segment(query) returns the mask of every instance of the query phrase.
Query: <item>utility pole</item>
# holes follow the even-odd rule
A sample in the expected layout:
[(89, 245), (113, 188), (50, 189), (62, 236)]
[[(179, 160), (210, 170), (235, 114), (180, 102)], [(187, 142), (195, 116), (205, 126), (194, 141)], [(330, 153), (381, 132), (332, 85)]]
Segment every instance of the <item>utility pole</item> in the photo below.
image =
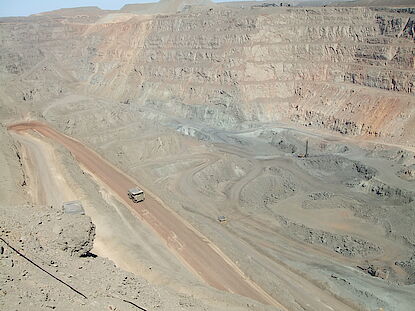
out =
[(308, 157), (308, 144), (309, 142), (307, 138), (306, 142), (306, 146), (305, 153), (304, 157)]

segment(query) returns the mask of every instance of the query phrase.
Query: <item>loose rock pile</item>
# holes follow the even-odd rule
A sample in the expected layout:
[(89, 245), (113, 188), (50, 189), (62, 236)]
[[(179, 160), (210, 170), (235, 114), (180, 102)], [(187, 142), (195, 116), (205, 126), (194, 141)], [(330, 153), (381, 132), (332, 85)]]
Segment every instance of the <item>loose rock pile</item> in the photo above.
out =
[(145, 281), (130, 273), (120, 270), (109, 260), (94, 256), (91, 252), (95, 231), (95, 227), (88, 216), (82, 215), (68, 215), (53, 207), (27, 205), (5, 208), (1, 207), (3, 212), (0, 223), (0, 310), (28, 310), (28, 306), (33, 310), (137, 310), (138, 305), (142, 310), (172, 310), (184, 304), (189, 306), (189, 310), (200, 310), (203, 308), (191, 297), (172, 295), (163, 289), (156, 289)]

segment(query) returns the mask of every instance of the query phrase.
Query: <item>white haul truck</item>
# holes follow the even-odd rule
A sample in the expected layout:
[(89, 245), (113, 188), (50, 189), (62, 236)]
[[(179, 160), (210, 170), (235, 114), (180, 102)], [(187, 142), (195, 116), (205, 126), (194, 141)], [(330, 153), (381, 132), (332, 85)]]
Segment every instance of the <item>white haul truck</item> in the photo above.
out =
[(144, 191), (137, 187), (128, 190), (128, 195), (131, 200), (135, 203), (137, 203), (145, 200), (145, 196)]

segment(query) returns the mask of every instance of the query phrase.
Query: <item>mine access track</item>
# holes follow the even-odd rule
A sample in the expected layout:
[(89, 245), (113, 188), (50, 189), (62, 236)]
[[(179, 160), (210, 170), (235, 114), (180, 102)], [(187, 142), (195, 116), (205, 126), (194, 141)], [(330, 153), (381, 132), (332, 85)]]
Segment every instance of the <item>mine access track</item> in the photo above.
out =
[(140, 220), (146, 222), (164, 241), (172, 252), (195, 274), (207, 283), (215, 288), (251, 298), (262, 303), (275, 306), (282, 310), (288, 310), (272, 297), (253, 281), (247, 278), (241, 270), (222, 252), (209, 240), (152, 194), (147, 191), (146, 200), (137, 205), (128, 198), (127, 190), (139, 184), (131, 178), (80, 142), (55, 130), (46, 124), (34, 121), (27, 121), (8, 126), (9, 130), (18, 133), (32, 130), (66, 147), (80, 164), (109, 188), (120, 200), (137, 214)]

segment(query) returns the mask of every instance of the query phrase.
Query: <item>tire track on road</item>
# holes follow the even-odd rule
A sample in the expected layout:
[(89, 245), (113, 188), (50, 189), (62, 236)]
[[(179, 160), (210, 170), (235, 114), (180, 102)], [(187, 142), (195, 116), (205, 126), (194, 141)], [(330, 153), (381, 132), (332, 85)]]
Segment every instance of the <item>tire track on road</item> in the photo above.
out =
[[(30, 121), (10, 125), (8, 129), (18, 133), (30, 130), (34, 130), (64, 146), (71, 152), (78, 162), (111, 189), (114, 194), (125, 204), (135, 211), (139, 218), (149, 224), (157, 234), (161, 237), (172, 252), (192, 271), (208, 284), (218, 289), (248, 297), (265, 304), (272, 305), (282, 310), (287, 310), (286, 308), (245, 275), (236, 264), (209, 240), (169, 208), (158, 198), (148, 191), (146, 200), (140, 204), (135, 204), (127, 197), (127, 190), (138, 183), (78, 141), (56, 131), (45, 124), (39, 122)], [(174, 236), (175, 243), (171, 243)]]

